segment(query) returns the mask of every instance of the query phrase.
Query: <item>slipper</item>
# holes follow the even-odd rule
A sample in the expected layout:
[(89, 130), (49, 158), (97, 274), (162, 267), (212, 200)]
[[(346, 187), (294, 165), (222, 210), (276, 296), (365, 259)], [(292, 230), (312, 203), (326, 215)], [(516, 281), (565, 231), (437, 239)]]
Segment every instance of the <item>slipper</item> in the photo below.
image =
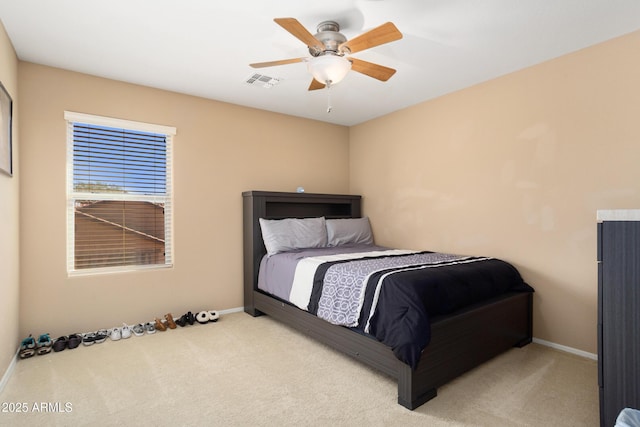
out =
[(68, 337), (64, 336), (61, 336), (54, 341), (53, 346), (53, 351), (56, 352), (62, 351), (67, 348), (68, 342)]
[(219, 313), (216, 311), (209, 311), (208, 313), (209, 321), (212, 322), (217, 322), (219, 319)]
[(81, 334), (75, 333), (74, 334), (70, 334), (68, 337), (68, 343), (67, 345), (69, 349), (74, 349), (78, 347), (83, 340)]
[(209, 313), (206, 311), (200, 311), (196, 316), (196, 320), (201, 324), (205, 324), (209, 322)]

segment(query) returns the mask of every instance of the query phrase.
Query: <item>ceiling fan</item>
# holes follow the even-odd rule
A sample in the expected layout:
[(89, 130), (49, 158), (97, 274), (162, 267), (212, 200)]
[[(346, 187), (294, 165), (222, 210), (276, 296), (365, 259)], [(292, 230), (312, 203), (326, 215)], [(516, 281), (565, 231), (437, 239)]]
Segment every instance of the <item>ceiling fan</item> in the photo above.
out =
[(308, 70), (314, 76), (308, 90), (328, 88), (342, 80), (351, 69), (381, 81), (387, 81), (396, 71), (394, 69), (351, 57), (350, 54), (401, 39), (402, 35), (393, 23), (388, 22), (355, 37), (349, 40), (339, 32), (340, 28), (338, 23), (334, 21), (323, 21), (317, 27), (317, 34), (313, 35), (298, 21), (294, 18), (275, 18), (274, 21), (308, 46), (311, 57), (296, 58), (249, 64), (254, 68), (268, 67), (303, 62), (307, 62)]

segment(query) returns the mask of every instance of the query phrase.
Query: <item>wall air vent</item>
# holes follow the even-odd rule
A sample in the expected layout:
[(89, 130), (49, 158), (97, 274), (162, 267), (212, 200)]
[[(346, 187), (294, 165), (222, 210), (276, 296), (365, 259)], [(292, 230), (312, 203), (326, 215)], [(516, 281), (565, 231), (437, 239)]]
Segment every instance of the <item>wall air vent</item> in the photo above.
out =
[(261, 86), (267, 88), (271, 88), (279, 83), (280, 79), (264, 75), (257, 73), (253, 73), (246, 79), (246, 83), (250, 85), (254, 85)]

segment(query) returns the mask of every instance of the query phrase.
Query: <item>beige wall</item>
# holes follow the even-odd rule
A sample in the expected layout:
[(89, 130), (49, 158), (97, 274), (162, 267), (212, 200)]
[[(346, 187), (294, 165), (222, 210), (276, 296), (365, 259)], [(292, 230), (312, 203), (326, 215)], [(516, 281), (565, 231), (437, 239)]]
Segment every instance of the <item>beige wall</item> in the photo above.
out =
[(638, 32), (350, 128), (350, 191), (365, 194), (364, 210), (372, 219), (376, 240), (383, 244), (458, 253), (490, 255), (512, 261), (535, 290), (534, 337), (595, 353), (597, 312), (596, 210), (606, 208), (639, 208), (640, 199), (640, 36)]
[(19, 341), (18, 317), (19, 303), (19, 181), (20, 169), (18, 163), (19, 139), (17, 122), (18, 118), (18, 60), (12, 45), (0, 21), (0, 80), (14, 102), (13, 129), (13, 138), (14, 174), (12, 178), (0, 171), (0, 344), (0, 375), (1, 379), (15, 354)]
[[(640, 154), (640, 122), (635, 117), (640, 109), (640, 61), (636, 55), (640, 42), (639, 32), (356, 126), (351, 129), (113, 81), (27, 63), (18, 63), (4, 32), (0, 36), (0, 78), (10, 88), (20, 87), (21, 296), (20, 334), (49, 332), (56, 335), (152, 319), (169, 311), (179, 315), (187, 310), (241, 307), (241, 191), (249, 189), (292, 190), (301, 184), (310, 192), (363, 193), (365, 213), (371, 216), (378, 243), (396, 246), (498, 256), (514, 263), (536, 290), (534, 335), (538, 338), (596, 353), (596, 314), (595, 211), (600, 208), (637, 208), (640, 201), (640, 169), (635, 165)], [(64, 110), (177, 126), (175, 149), (175, 268), (168, 270), (68, 278), (65, 268), (65, 135)], [(1, 214), (10, 218), (0, 223), (0, 231), (10, 239), (0, 243), (2, 308), (0, 339), (16, 340), (15, 324), (17, 292), (17, 177), (0, 179)], [(13, 350), (0, 357), (9, 359)]]
[[(22, 334), (48, 332), (57, 335), (150, 320), (169, 312), (179, 316), (189, 310), (226, 309), (242, 306), (242, 191), (254, 189), (263, 190), (293, 191), (300, 185), (313, 192), (348, 192), (348, 128), (266, 112), (22, 62), (18, 65), (21, 97), (22, 171), (21, 237), (22, 245), (20, 330)], [(175, 268), (152, 271), (67, 278), (65, 256), (65, 208), (66, 128), (62, 113), (66, 110), (177, 127), (174, 149)]]

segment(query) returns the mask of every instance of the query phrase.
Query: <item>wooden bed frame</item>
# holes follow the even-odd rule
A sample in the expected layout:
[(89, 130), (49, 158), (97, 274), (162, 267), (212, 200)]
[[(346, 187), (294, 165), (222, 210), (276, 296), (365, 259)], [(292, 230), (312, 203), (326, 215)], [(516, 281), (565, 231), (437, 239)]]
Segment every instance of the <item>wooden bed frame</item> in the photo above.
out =
[(244, 311), (253, 316), (266, 314), (295, 328), (329, 346), (345, 353), (397, 379), (398, 387), (398, 403), (412, 410), (436, 396), (438, 387), (499, 354), (515, 346), (522, 347), (532, 341), (532, 294), (527, 292), (507, 294), (439, 318), (432, 319), (432, 338), (415, 370), (397, 359), (390, 348), (376, 340), (343, 327), (333, 325), (292, 305), (257, 289), (258, 271), (261, 259), (266, 253), (259, 224), (259, 218), (280, 219), (289, 217), (300, 218), (324, 216), (328, 218), (356, 218), (361, 216), (361, 197), (357, 195), (340, 195), (249, 191), (243, 193), (244, 269)]

